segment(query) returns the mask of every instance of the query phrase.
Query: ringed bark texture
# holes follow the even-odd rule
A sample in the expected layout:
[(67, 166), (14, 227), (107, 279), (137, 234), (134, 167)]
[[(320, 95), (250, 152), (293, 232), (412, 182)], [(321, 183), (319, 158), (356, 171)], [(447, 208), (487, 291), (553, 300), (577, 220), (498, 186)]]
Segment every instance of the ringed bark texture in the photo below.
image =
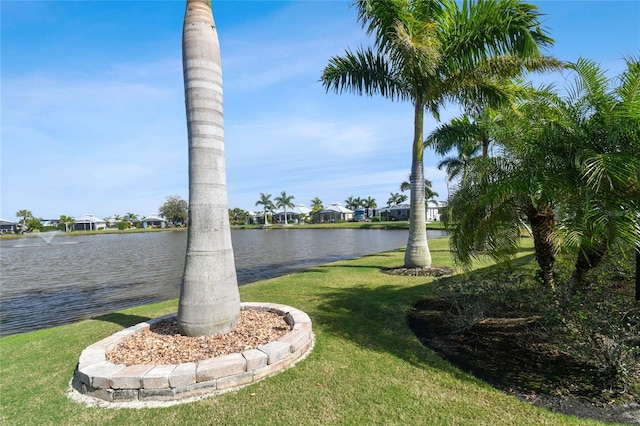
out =
[(178, 324), (183, 333), (189, 336), (211, 335), (229, 332), (236, 326), (240, 312), (240, 302), (228, 215), (224, 146), (222, 73), (219, 42), (209, 1), (188, 0), (184, 19), (182, 41), (183, 63), (189, 154), (189, 224), (187, 250), (178, 311)]
[(414, 133), (411, 174), (410, 180), (411, 184), (410, 213), (409, 236), (404, 258), (405, 267), (412, 268), (427, 268), (432, 266), (432, 260), (427, 238), (426, 224), (425, 191), (423, 158), (424, 150), (423, 136), (424, 118), (424, 105), (416, 101), (414, 108)]

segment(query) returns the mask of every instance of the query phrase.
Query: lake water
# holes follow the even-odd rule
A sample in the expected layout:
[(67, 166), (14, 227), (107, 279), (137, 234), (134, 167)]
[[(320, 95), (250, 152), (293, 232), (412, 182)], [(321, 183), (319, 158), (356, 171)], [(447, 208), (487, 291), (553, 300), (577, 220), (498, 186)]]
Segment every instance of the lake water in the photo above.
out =
[[(1, 280), (0, 295), (0, 335), (7, 335), (65, 324), (134, 306), (178, 297), (186, 249), (187, 231), (173, 232), (106, 234), (79, 236), (54, 235), (50, 242), (36, 235), (21, 239), (0, 241)], [(232, 235), (238, 280), (240, 285), (297, 271), (323, 263), (366, 255), (405, 246), (408, 238), (408, 230), (318, 229), (287, 229), (232, 230)], [(429, 231), (429, 238), (443, 236), (441, 231)]]

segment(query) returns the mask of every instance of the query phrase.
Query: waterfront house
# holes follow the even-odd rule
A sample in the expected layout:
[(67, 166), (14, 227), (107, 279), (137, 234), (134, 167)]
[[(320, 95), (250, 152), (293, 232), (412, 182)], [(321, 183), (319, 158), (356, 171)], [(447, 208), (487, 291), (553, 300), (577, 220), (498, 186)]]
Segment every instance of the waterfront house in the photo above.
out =
[[(288, 208), (286, 212), (286, 221), (287, 223), (291, 221), (297, 223), (309, 216), (311, 210), (303, 204), (297, 204), (292, 208)], [(277, 223), (285, 223), (285, 213), (283, 208), (280, 208), (277, 212), (273, 213), (273, 221)]]
[(165, 228), (167, 224), (167, 220), (156, 215), (152, 214), (141, 220), (143, 228), (153, 227), (156, 228)]
[(16, 232), (18, 227), (18, 223), (5, 220), (5, 219), (0, 218), (0, 234), (7, 233), (14, 233)]
[[(440, 221), (441, 217), (442, 211), (447, 205), (447, 203), (442, 201), (431, 201), (427, 203), (426, 214), (426, 222)], [(433, 205), (429, 205), (430, 202)]]
[(353, 211), (340, 205), (341, 203), (335, 202), (328, 207), (314, 214), (314, 221), (322, 223), (333, 223), (339, 221), (349, 221), (353, 219)]
[(82, 230), (96, 230), (105, 229), (107, 225), (106, 221), (95, 217), (91, 214), (85, 214), (84, 216), (76, 220), (74, 225), (74, 229), (79, 231)]
[(410, 210), (410, 205), (405, 203), (386, 207), (378, 210), (378, 214), (382, 221), (405, 221), (409, 220)]

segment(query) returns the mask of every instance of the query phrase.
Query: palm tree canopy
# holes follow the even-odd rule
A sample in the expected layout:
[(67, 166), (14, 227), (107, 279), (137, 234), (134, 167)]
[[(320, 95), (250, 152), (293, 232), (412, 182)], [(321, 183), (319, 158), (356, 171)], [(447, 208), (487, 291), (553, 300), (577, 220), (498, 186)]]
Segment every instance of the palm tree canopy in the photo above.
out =
[(486, 89), (485, 96), (492, 97), (503, 95), (493, 80), (498, 73), (511, 77), (519, 74), (523, 69), (536, 70), (556, 69), (562, 64), (553, 58), (539, 56), (539, 48), (552, 45), (554, 41), (543, 31), (537, 6), (516, 0), (483, 0), (475, 2), (464, 0), (461, 4), (452, 0), (437, 1), (421, 0), (357, 0), (358, 19), (367, 33), (374, 36), (374, 48), (358, 48), (355, 52), (347, 49), (344, 55), (331, 58), (321, 77), (321, 81), (326, 89), (340, 93), (344, 91), (370, 96), (376, 94), (395, 100), (416, 102), (425, 106), (437, 117), (439, 105), (448, 100), (468, 99), (470, 90)]
[(282, 191), (280, 195), (280, 196), (274, 198), (274, 201), (276, 201), (276, 206), (278, 207), (282, 207), (286, 209), (286, 207), (293, 208), (294, 206), (293, 202), (292, 200), (296, 197), (287, 195), (285, 191)]
[(365, 208), (369, 209), (373, 209), (377, 208), (377, 204), (375, 199), (370, 196), (363, 200), (362, 201), (362, 206)]
[(256, 201), (255, 206), (262, 205), (264, 210), (269, 210), (273, 209), (274, 205), (272, 200), (270, 199), (271, 195), (272, 194), (268, 194), (260, 193), (260, 197), (258, 201)]

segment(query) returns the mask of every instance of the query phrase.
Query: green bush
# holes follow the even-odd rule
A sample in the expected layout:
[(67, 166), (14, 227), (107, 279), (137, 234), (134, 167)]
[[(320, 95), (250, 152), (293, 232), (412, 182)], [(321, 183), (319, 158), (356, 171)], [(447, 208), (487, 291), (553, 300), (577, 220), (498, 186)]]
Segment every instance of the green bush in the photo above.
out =
[[(633, 248), (627, 248), (621, 252), (613, 253), (605, 257), (601, 266), (590, 271), (587, 276), (588, 284), (585, 289), (563, 303), (559, 304), (561, 318), (567, 332), (564, 336), (567, 351), (593, 364), (608, 383), (612, 390), (623, 392), (638, 390), (628, 389), (640, 374), (640, 307), (629, 290), (633, 289), (633, 279), (635, 275), (633, 257)], [(568, 280), (568, 272), (563, 280)]]
[(131, 226), (131, 224), (127, 221), (119, 221), (117, 225), (118, 229), (121, 230), (125, 230), (130, 228)]

